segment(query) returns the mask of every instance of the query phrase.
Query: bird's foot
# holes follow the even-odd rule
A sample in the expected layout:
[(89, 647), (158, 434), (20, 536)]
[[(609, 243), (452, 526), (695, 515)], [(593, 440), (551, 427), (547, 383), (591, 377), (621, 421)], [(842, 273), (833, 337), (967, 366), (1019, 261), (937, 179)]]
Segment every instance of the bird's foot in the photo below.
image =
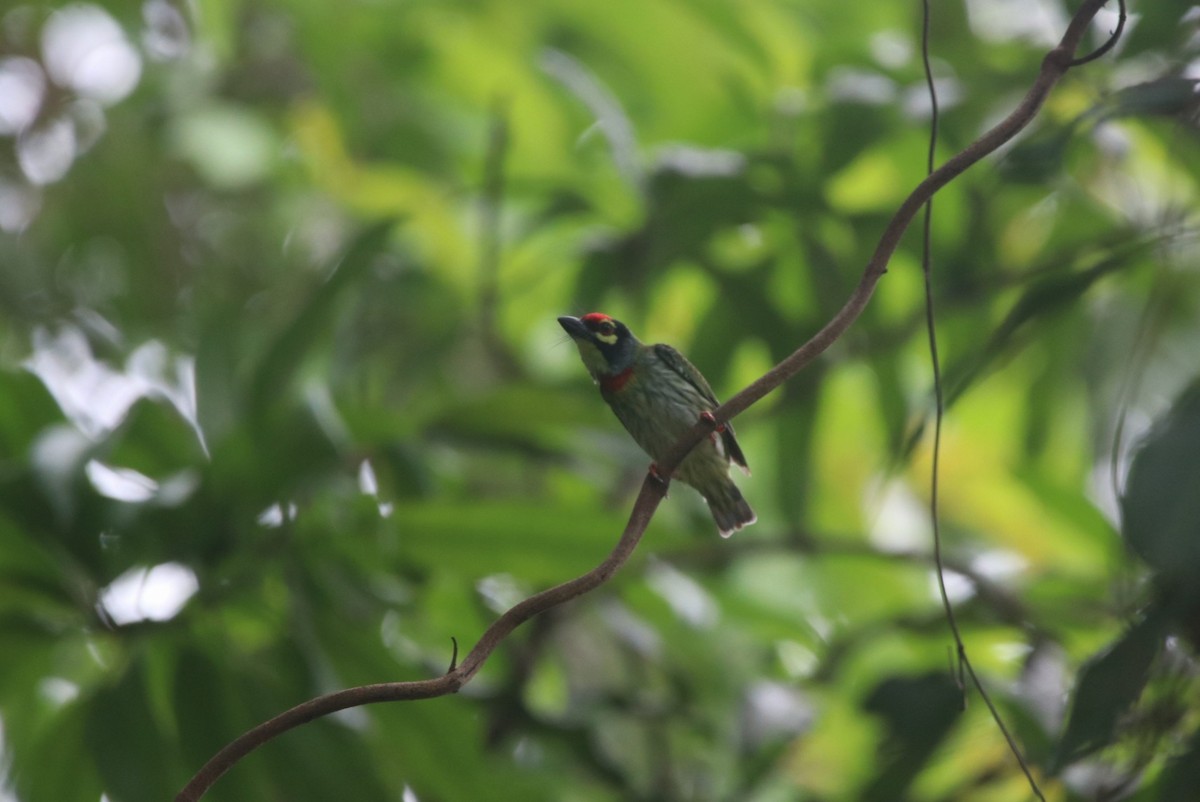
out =
[(656, 463), (651, 463), (648, 469), (649, 475), (656, 481), (665, 486), (669, 485), (668, 479), (662, 475)]
[(702, 411), (700, 415), (701, 420), (707, 421), (713, 425), (716, 432), (720, 433), (725, 431), (726, 428), (724, 424), (717, 423), (713, 414), (708, 411)]

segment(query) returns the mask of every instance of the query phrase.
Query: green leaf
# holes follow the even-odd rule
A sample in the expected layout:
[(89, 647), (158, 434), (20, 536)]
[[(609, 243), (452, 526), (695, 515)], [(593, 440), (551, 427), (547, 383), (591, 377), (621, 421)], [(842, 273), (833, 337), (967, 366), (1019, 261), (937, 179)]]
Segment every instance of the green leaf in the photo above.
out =
[(612, 427), (612, 419), (593, 391), (585, 393), (572, 390), (556, 390), (542, 386), (511, 384), (494, 392), (451, 405), (431, 424), (438, 433), (462, 439), (473, 444), (506, 445), (524, 450), (559, 452), (570, 435), (585, 427)]
[(1028, 330), (1035, 325), (1042, 324), (1078, 304), (1080, 300), (1101, 279), (1134, 263), (1130, 254), (1114, 253), (1096, 261), (1087, 268), (1076, 270), (1061, 270), (1030, 284), (989, 338), (981, 353), (969, 355), (960, 361), (948, 365), (945, 371), (946, 406), (953, 404), (997, 362), (1024, 348), (1030, 339)]
[(1069, 719), (1049, 768), (1055, 772), (1113, 742), (1119, 718), (1136, 702), (1148, 680), (1151, 666), (1162, 647), (1165, 634), (1165, 618), (1159, 608), (1154, 608), (1144, 615), (1107, 649), (1092, 657), (1081, 669), (1074, 693)]
[(1157, 802), (1189, 802), (1195, 799), (1196, 789), (1200, 787), (1200, 730), (1196, 730), (1183, 752), (1178, 754), (1167, 764), (1159, 781)]
[(280, 397), (290, 385), (302, 361), (314, 344), (323, 336), (328, 336), (327, 326), (341, 292), (361, 278), (372, 265), (390, 237), (396, 221), (388, 219), (369, 225), (354, 239), (334, 265), (331, 275), (325, 283), (313, 289), (308, 300), (285, 329), (280, 332), (257, 369), (250, 395), (250, 409), (260, 414)]
[(101, 689), (89, 700), (85, 733), (87, 746), (97, 763), (107, 796), (115, 802), (135, 802), (170, 798), (180, 781), (169, 739), (159, 726), (150, 708), (143, 675), (139, 666), (126, 672), (116, 685)]
[(1168, 76), (1125, 88), (1115, 93), (1102, 108), (1105, 117), (1173, 116), (1193, 113), (1196, 107), (1196, 91), (1198, 83), (1193, 79), (1172, 76)]
[(53, 423), (62, 420), (62, 415), (43, 383), (34, 375), (23, 370), (17, 371), (0, 370), (0, 453), (7, 458), (27, 457), (30, 448), (38, 433)]
[(1075, 138), (1074, 125), (1052, 128), (1027, 139), (1015, 146), (999, 164), (999, 170), (1004, 177), (1016, 183), (1035, 185), (1041, 185), (1057, 176), (1062, 170), (1066, 159), (1068, 147)]
[(863, 790), (860, 798), (874, 802), (889, 802), (900, 798), (937, 747), (945, 738), (961, 715), (963, 708), (963, 695), (952, 677), (944, 673), (931, 673), (916, 677), (894, 677), (881, 682), (866, 700), (864, 709), (883, 718), (888, 725), (888, 736), (882, 748), (876, 775)]
[(104, 790), (98, 777), (93, 757), (82, 748), (87, 706), (78, 699), (55, 713), (34, 742), (24, 744), (16, 751), (11, 770), (18, 799), (34, 801), (49, 800), (56, 802), (96, 802)]
[(476, 501), (468, 504), (432, 503), (397, 505), (390, 521), (396, 531), (401, 553), (405, 558), (427, 567), (457, 572), (471, 578), (498, 572), (510, 573), (524, 581), (538, 583), (564, 581), (598, 564), (619, 539), (625, 523), (624, 515), (604, 513), (591, 508), (547, 507), (534, 503)]
[(1200, 575), (1200, 458), (1200, 381), (1182, 394), (1165, 417), (1155, 426), (1134, 457), (1121, 503), (1124, 535), (1130, 547), (1154, 570), (1161, 585), (1177, 605), (1186, 610), (1200, 601), (1200, 588), (1194, 579)]

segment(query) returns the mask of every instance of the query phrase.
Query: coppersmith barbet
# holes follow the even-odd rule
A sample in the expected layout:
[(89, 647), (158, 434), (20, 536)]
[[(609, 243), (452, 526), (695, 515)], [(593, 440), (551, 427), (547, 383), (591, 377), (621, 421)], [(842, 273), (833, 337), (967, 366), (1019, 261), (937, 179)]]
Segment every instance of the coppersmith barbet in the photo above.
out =
[[(663, 344), (643, 345), (623, 323), (601, 313), (590, 313), (581, 317), (559, 316), (558, 322), (575, 343), (587, 369), (600, 388), (601, 395), (636, 442), (657, 464), (702, 415), (708, 414), (719, 405), (709, 384), (695, 367), (673, 347)], [(695, 447), (676, 469), (674, 477), (695, 488), (704, 497), (723, 538), (756, 521), (756, 516), (728, 474), (731, 461), (746, 470), (747, 464), (731, 425), (727, 423)]]

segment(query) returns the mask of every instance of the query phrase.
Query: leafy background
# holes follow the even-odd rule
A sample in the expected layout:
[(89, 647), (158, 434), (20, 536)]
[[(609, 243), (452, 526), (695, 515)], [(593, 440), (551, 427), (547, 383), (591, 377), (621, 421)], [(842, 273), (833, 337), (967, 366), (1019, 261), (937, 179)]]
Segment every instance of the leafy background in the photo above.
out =
[[(354, 684), (434, 676), (507, 605), (593, 566), (616, 539), (646, 463), (598, 398), (553, 318), (603, 308), (649, 340), (675, 343), (727, 397), (814, 332), (846, 298), (892, 209), (922, 175), (928, 124), (914, 3), (762, 0), (382, 2), (150, 1), (140, 4), (19, 4), (0, 15), (0, 800), (168, 799), (211, 754), (246, 728), (310, 696)], [(290, 733), (250, 756), (215, 786), (213, 800), (1008, 800), (1028, 797), (1026, 782), (976, 696), (963, 710), (931, 567), (928, 521), (931, 393), (916, 235), (908, 237), (862, 321), (816, 365), (737, 421), (755, 475), (741, 482), (760, 523), (722, 542), (695, 493), (677, 487), (632, 562), (607, 586), (518, 630), (459, 697), (349, 711)], [(1051, 800), (1189, 800), (1199, 778), (1200, 714), (1195, 650), (1200, 640), (1200, 417), (1197, 253), (1196, 18), (1187, 2), (1133, 4), (1130, 29), (1113, 56), (1070, 73), (1028, 135), (938, 194), (933, 232), (938, 324), (948, 392), (940, 490), (949, 584), (969, 651)], [(1054, 0), (933, 3), (934, 67), (944, 108), (939, 159), (954, 153), (1015, 104), (1072, 9)], [(1093, 44), (1116, 25), (1106, 11)]]

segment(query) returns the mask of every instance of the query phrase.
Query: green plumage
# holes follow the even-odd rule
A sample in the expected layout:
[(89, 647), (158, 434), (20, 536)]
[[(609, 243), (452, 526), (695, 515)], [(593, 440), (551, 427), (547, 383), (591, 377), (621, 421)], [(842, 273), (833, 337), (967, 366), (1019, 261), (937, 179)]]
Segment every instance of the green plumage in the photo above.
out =
[[(583, 318), (559, 318), (559, 322), (575, 341), (585, 364), (601, 388), (601, 395), (634, 439), (656, 463), (663, 460), (673, 445), (695, 424), (703, 412), (710, 412), (720, 404), (702, 374), (680, 353), (666, 344), (643, 345), (619, 321), (594, 313)], [(731, 425), (726, 426), (695, 447), (677, 468), (674, 477), (698, 490), (705, 498), (723, 537), (757, 520), (753, 512), (728, 474), (731, 461), (745, 469), (748, 465)]]
[[(706, 406), (702, 411), (710, 411), (720, 405), (710, 386), (699, 370), (674, 348), (665, 344), (658, 344), (650, 347), (659, 359), (699, 392)], [(726, 424), (720, 433), (726, 453), (731, 461), (748, 471), (748, 466), (735, 436), (732, 424)]]

